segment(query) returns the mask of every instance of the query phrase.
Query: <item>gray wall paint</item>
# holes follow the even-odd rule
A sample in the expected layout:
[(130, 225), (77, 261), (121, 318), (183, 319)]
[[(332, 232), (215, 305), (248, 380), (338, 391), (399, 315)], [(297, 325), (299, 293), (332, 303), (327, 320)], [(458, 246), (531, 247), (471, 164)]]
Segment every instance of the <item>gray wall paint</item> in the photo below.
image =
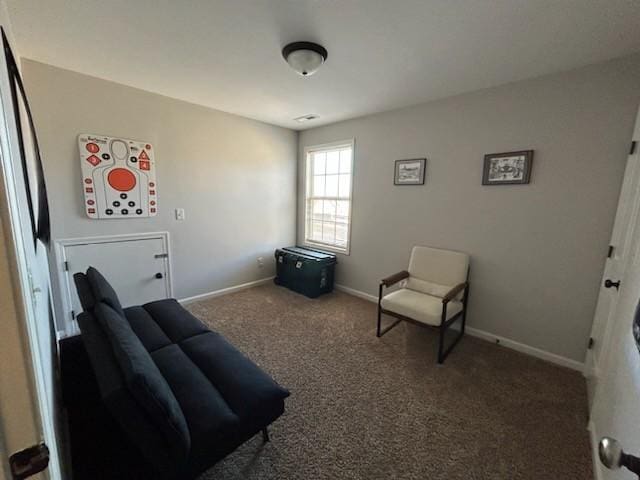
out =
[[(303, 171), (303, 147), (355, 137), (355, 164), (351, 255), (338, 257), (337, 283), (375, 295), (381, 277), (406, 268), (412, 245), (431, 245), (466, 251), (472, 255), (471, 292), (468, 325), (572, 359), (583, 360), (631, 134), (640, 95), (640, 56), (636, 56), (394, 111), (387, 112), (301, 132), (299, 139), (299, 172)], [(534, 148), (535, 154), (531, 184), (522, 186), (481, 186), (483, 154)], [(393, 186), (394, 159), (428, 157), (426, 185), (422, 186)], [(301, 172), (298, 180), (298, 240), (303, 241), (304, 183)]]
[[(23, 74), (34, 117), (42, 154), (51, 207), (52, 233), (54, 239), (74, 237), (159, 231), (169, 231), (171, 236), (174, 292), (178, 299), (263, 278), (274, 274), (273, 251), (278, 246), (293, 243), (295, 238), (296, 155), (297, 137), (296, 132), (50, 66), (24, 59)], [(102, 134), (153, 142), (156, 152), (159, 214), (155, 218), (128, 220), (90, 220), (84, 215), (77, 137), (80, 132)], [(186, 220), (176, 222), (174, 211), (178, 207), (185, 208)], [(257, 256), (265, 256), (265, 269), (257, 269)]]

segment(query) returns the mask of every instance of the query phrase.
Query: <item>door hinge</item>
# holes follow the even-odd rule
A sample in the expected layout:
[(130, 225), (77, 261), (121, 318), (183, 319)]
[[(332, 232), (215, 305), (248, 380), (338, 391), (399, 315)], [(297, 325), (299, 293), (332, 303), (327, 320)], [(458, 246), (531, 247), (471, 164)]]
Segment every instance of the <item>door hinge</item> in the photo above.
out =
[(594, 338), (590, 336), (588, 344), (588, 349), (592, 349), (595, 342)]
[(164, 253), (160, 254), (156, 254), (155, 253), (154, 258), (158, 259), (159, 258), (168, 258), (168, 253)]
[(614, 248), (616, 248), (612, 245), (609, 245), (608, 248), (607, 258), (612, 258), (614, 252)]
[(637, 141), (632, 141), (631, 144), (629, 155), (633, 155), (635, 153), (637, 145)]
[(64, 261), (64, 271), (69, 271), (69, 265), (68, 261)]
[(15, 453), (9, 457), (9, 461), (13, 480), (23, 480), (45, 470), (48, 466), (50, 457), (49, 449), (45, 443), (41, 443)]

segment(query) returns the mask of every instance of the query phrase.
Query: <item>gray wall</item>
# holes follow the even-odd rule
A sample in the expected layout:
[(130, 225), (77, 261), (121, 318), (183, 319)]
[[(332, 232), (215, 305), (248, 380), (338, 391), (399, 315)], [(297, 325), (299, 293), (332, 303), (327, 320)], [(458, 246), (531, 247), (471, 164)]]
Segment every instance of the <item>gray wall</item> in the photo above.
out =
[[(174, 292), (178, 299), (274, 275), (273, 250), (278, 246), (293, 243), (295, 238), (296, 155), (297, 139), (296, 132), (35, 62), (23, 58), (23, 74), (34, 117), (43, 160), (51, 207), (52, 235), (54, 239), (87, 236), (169, 230), (171, 237)], [(157, 167), (159, 213), (156, 218), (123, 220), (89, 220), (84, 213), (77, 136), (81, 132), (101, 134), (151, 141), (155, 146)], [(176, 222), (174, 211), (178, 207), (185, 208), (186, 220)], [(257, 256), (265, 256), (265, 269), (257, 269)]]
[[(412, 245), (430, 245), (466, 251), (472, 255), (470, 310), (468, 320), (470, 326), (579, 361), (583, 361), (634, 120), (640, 98), (640, 56), (635, 56), (560, 74), (524, 81), (413, 107), (373, 115), (301, 132), (299, 139), (299, 172), (303, 170), (303, 147), (355, 137), (355, 153), (351, 255), (338, 257), (337, 283), (377, 296), (379, 278), (406, 268)], [(522, 186), (481, 186), (483, 154), (534, 148), (535, 154), (531, 184)], [(428, 157), (425, 186), (393, 186), (394, 159)], [(304, 183), (300, 173), (298, 181), (298, 240), (303, 241)]]

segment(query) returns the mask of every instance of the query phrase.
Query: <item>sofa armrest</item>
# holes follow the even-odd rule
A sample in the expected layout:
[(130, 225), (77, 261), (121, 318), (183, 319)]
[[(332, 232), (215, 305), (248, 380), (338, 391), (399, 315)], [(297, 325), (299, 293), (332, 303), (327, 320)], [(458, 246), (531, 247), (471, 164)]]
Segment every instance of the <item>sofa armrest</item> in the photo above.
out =
[(468, 286), (468, 282), (464, 282), (457, 285), (450, 290), (442, 299), (442, 303), (446, 304), (450, 301), (463, 290)]
[(396, 273), (385, 278), (381, 280), (381, 285), (388, 287), (404, 279), (409, 277), (409, 272), (404, 270), (403, 271)]

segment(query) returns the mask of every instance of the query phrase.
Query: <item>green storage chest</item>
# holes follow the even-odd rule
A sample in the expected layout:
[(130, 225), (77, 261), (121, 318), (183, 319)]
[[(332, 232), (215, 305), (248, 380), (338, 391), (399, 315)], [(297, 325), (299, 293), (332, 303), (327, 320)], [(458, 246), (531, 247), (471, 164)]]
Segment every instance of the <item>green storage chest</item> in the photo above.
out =
[(281, 285), (310, 298), (315, 298), (322, 294), (333, 291), (335, 265), (337, 261), (336, 255), (307, 247), (293, 246), (276, 249), (275, 254), (277, 275), (274, 281), (277, 285)]

